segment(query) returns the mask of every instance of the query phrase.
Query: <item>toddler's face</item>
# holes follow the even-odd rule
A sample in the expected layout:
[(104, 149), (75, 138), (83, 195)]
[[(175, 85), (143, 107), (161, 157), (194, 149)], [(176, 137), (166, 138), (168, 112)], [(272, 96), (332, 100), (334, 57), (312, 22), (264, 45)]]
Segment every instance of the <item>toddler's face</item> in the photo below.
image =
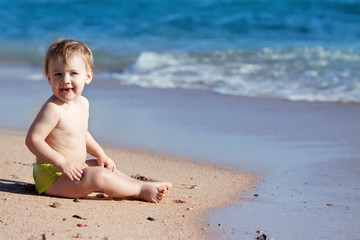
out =
[(52, 89), (54, 95), (59, 99), (65, 102), (69, 102), (74, 101), (81, 95), (85, 85), (90, 83), (92, 79), (92, 69), (88, 70), (84, 61), (81, 55), (77, 54), (74, 54), (68, 59), (67, 64), (64, 64), (62, 59), (58, 58), (50, 59), (48, 73), (47, 77)]

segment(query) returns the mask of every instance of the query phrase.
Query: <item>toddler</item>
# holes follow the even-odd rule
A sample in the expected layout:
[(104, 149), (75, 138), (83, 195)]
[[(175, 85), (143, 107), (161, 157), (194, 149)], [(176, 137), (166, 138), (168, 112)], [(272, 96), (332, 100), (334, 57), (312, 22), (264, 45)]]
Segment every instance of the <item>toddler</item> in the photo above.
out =
[[(113, 160), (105, 154), (101, 146), (97, 143), (88, 130), (89, 102), (82, 94), (84, 87), (92, 81), (93, 73), (93, 58), (90, 50), (84, 43), (74, 40), (58, 39), (52, 43), (46, 54), (44, 68), (46, 77), (51, 87), (53, 95), (44, 104), (31, 126), (26, 137), (26, 144), (29, 149), (36, 157), (36, 163), (33, 170), (33, 174), (36, 185), (36, 190), (40, 194), (70, 198), (83, 197), (95, 191), (102, 191), (111, 197), (132, 198), (154, 203), (159, 202), (165, 198), (171, 187), (171, 183), (155, 182), (145, 182), (134, 179), (117, 170)], [(86, 160), (88, 153), (97, 159)]]

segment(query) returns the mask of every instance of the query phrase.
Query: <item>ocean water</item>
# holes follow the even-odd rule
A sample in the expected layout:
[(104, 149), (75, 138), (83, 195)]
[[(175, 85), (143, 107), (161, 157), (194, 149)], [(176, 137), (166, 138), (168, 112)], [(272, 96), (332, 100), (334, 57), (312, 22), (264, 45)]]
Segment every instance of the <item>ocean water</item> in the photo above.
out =
[[(32, 80), (43, 80), (41, 69), (44, 54), (50, 42), (59, 37), (74, 38), (85, 42), (94, 51), (96, 68), (96, 78), (100, 81), (116, 81), (124, 85), (158, 88), (199, 89), (227, 95), (256, 96), (294, 100), (321, 101), (360, 102), (360, 0), (276, 0), (272, 1), (260, 0), (181, 0), (177, 1), (165, 0), (140, 0), (124, 1), (106, 0), (102, 1), (70, 0), (55, 1), (51, 0), (0, 0), (0, 77), (16, 76)], [(19, 67), (25, 67), (24, 70), (19, 71)]]

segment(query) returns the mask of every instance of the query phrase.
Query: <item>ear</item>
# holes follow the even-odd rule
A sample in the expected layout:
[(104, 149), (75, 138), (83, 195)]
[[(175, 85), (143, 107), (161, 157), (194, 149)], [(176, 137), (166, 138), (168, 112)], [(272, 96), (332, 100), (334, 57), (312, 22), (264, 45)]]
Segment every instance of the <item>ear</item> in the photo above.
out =
[(86, 84), (90, 84), (91, 80), (92, 82), (93, 73), (93, 69), (90, 69), (87, 74), (87, 78), (85, 82)]
[(51, 82), (49, 74), (47, 74), (46, 77), (48, 81), (49, 85), (51, 85)]

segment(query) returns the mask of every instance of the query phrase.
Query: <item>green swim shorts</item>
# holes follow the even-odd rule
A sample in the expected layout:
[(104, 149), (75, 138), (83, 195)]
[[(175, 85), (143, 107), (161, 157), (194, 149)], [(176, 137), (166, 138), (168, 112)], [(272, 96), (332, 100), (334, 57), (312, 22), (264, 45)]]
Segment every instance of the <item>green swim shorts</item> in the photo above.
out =
[(50, 164), (40, 164), (36, 163), (34, 166), (33, 171), (33, 177), (35, 182), (37, 193), (38, 191), (39, 195), (46, 191), (62, 173), (58, 171), (58, 169), (54, 166)]

